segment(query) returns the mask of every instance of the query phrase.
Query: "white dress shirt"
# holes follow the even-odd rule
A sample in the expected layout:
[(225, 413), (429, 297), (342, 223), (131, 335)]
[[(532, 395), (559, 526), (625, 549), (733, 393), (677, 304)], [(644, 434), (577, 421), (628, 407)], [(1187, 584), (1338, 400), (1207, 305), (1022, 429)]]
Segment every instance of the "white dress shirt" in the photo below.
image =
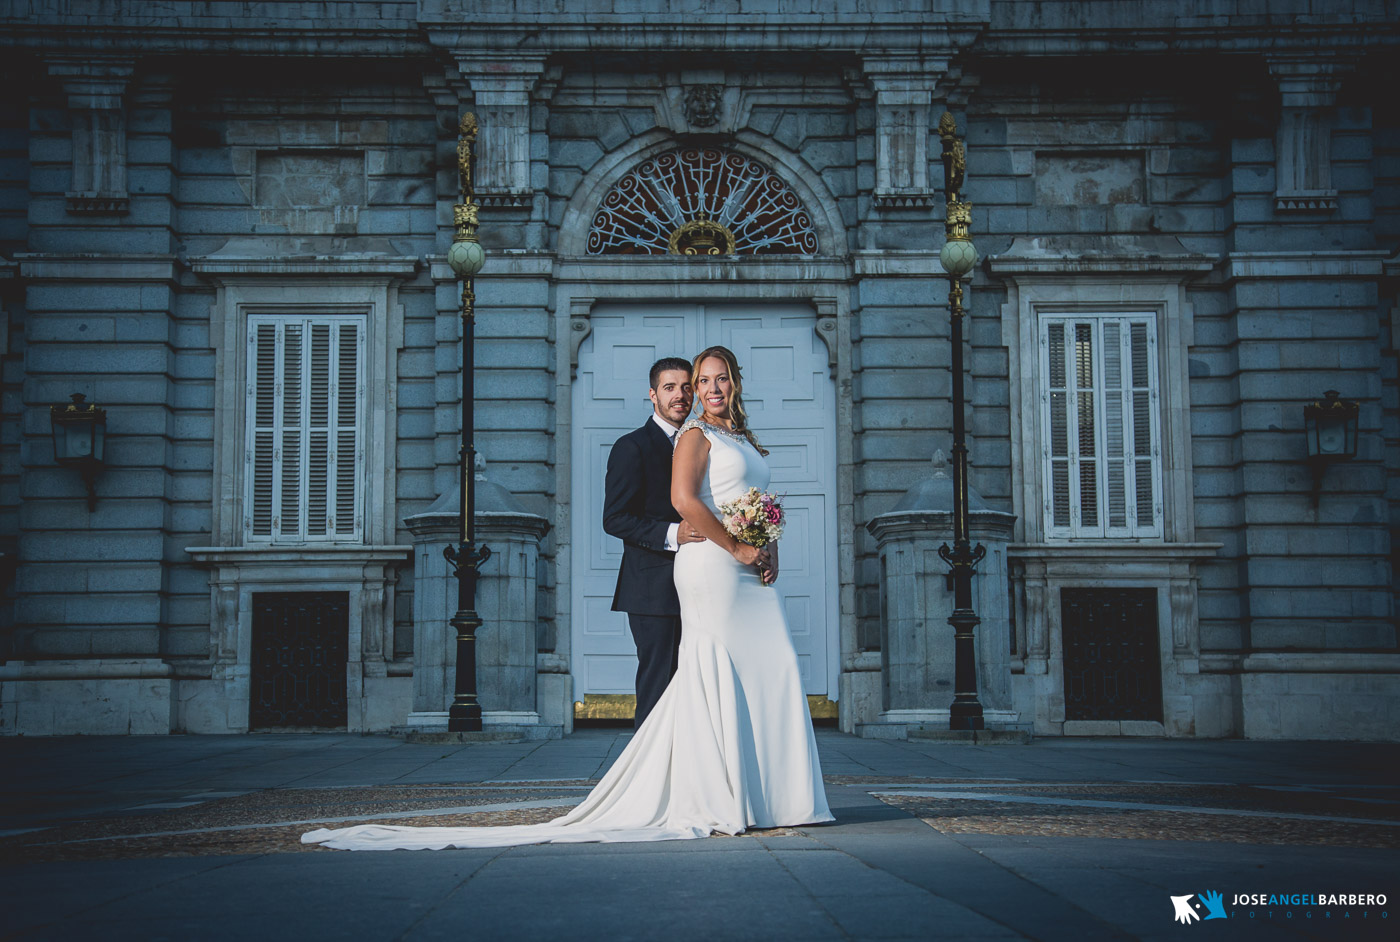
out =
[[(674, 447), (675, 438), (679, 431), (679, 428), (668, 423), (653, 410), (651, 418), (666, 435)], [(668, 551), (675, 552), (679, 549), (678, 535), (679, 523), (672, 523), (668, 525), (665, 547)]]

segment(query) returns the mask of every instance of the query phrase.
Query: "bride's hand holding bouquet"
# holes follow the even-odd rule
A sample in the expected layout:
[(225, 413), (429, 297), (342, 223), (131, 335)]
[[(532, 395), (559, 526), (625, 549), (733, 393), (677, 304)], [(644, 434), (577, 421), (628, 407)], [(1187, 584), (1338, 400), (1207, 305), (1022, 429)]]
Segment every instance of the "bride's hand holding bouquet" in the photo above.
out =
[[(781, 537), (786, 519), (779, 498), (775, 495), (752, 487), (739, 498), (719, 505), (720, 519), (728, 533), (739, 542), (732, 554), (741, 564), (762, 566), (766, 571), (771, 565), (768, 554), (763, 552), (763, 548), (776, 543)], [(765, 578), (763, 583), (768, 586), (772, 582)]]

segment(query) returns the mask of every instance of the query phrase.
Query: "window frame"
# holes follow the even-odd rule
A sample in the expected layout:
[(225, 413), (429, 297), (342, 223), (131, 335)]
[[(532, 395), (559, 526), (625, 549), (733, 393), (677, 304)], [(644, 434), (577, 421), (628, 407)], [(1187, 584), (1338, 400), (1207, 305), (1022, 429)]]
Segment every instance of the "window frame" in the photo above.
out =
[[(256, 314), (360, 315), (366, 319), (366, 382), (364, 523), (363, 547), (395, 546), (400, 522), (397, 505), (398, 455), (399, 356), (404, 347), (405, 313), (398, 286), (416, 274), (421, 262), (413, 257), (227, 258), (215, 256), (191, 259), (191, 270), (214, 285), (216, 292), (209, 310), (209, 334), (213, 365), (212, 399), (214, 432), (211, 547), (244, 547), (244, 503), (247, 318)], [(339, 551), (351, 551), (350, 544), (301, 544), (308, 553), (333, 546)], [(260, 543), (250, 547), (274, 554), (296, 549)], [(442, 281), (451, 277), (450, 269), (442, 264)], [(384, 447), (369, 447), (371, 442), (391, 443)]]
[[(1149, 310), (1087, 310), (1068, 308), (1043, 308), (1036, 311), (1036, 333), (1038, 353), (1037, 388), (1041, 474), (1041, 513), (1046, 540), (1161, 540), (1164, 532), (1165, 501), (1163, 491), (1163, 435), (1161, 411), (1161, 389), (1156, 312)], [(1107, 402), (1113, 391), (1123, 397), (1125, 463), (1132, 467), (1141, 456), (1129, 451), (1131, 439), (1127, 426), (1132, 414), (1130, 394), (1134, 387), (1120, 383), (1116, 391), (1109, 389), (1105, 375), (1106, 351), (1103, 328), (1109, 321), (1124, 326), (1119, 343), (1130, 355), (1120, 361), (1126, 371), (1131, 360), (1131, 326), (1140, 324), (1146, 328), (1148, 415), (1151, 449), (1149, 459), (1153, 501), (1149, 525), (1142, 524), (1136, 505), (1136, 490), (1126, 473), (1124, 477), (1124, 516), (1134, 522), (1114, 527), (1109, 511), (1108, 466), (1113, 456), (1107, 455)], [(1091, 384), (1087, 389), (1093, 397), (1095, 488), (1097, 525), (1087, 526), (1082, 521), (1082, 462), (1072, 431), (1079, 406), (1071, 393), (1084, 391), (1076, 384), (1072, 385), (1076, 325), (1092, 325)], [(1052, 398), (1049, 329), (1052, 322), (1066, 326), (1066, 423), (1070, 522), (1066, 525), (1056, 525), (1054, 511), (1054, 466), (1058, 456), (1053, 455)]]
[[(368, 479), (365, 440), (366, 436), (368, 352), (366, 342), (368, 320), (365, 314), (305, 310), (292, 312), (249, 312), (245, 324), (247, 354), (243, 379), (246, 406), (244, 410), (243, 539), (245, 545), (291, 546), (317, 544), (364, 544), (367, 525), (365, 510)], [(356, 327), (355, 347), (358, 361), (355, 381), (354, 424), (356, 443), (352, 479), (354, 486), (351, 529), (347, 532), (331, 526), (325, 535), (308, 533), (310, 460), (303, 461), (299, 478), (302, 507), (298, 532), (289, 536), (282, 530), (283, 440), (283, 410), (286, 327), (296, 322), (304, 326), (302, 374), (306, 385), (301, 409), (302, 455), (309, 458), (311, 331), (318, 324), (332, 328), (329, 350), (328, 407), (334, 410), (339, 383), (340, 327)], [(257, 358), (257, 328), (265, 324), (275, 327), (274, 436), (271, 477), (273, 490), (268, 535), (255, 533), (256, 440)], [(328, 444), (327, 507), (329, 520), (336, 521), (338, 445)], [(328, 441), (333, 443), (343, 422), (337, 421), (334, 428), (328, 427)]]
[[(1005, 286), (1006, 295), (1001, 307), (1001, 338), (1008, 355), (1012, 502), (1018, 541), (1026, 545), (1063, 546), (1080, 543), (1131, 548), (1154, 544), (1195, 543), (1189, 352), (1195, 341), (1194, 314), (1187, 283), (1213, 270), (1213, 258), (1184, 253), (1154, 256), (1105, 255), (1086, 260), (1080, 251), (1072, 255), (1049, 254), (1018, 242), (1007, 253), (988, 259), (989, 274)], [(1041, 311), (1059, 314), (1151, 312), (1156, 326), (1161, 462), (1162, 534), (1154, 538), (1052, 538), (1046, 534), (1041, 477), (1044, 473), (1038, 400), (1041, 387), (1038, 338)]]

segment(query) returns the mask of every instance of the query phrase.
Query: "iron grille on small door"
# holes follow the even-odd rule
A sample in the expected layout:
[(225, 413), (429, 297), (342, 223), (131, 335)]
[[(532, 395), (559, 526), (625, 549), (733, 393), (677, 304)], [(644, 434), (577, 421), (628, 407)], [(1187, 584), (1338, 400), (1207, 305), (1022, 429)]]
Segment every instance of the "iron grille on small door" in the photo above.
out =
[(1060, 589), (1064, 659), (1065, 720), (1130, 720), (1163, 721), (1156, 588), (1130, 588), (1116, 589), (1067, 587)]
[(251, 679), (250, 728), (289, 727), (344, 727), (347, 721), (348, 593), (342, 592), (306, 593), (254, 593)]

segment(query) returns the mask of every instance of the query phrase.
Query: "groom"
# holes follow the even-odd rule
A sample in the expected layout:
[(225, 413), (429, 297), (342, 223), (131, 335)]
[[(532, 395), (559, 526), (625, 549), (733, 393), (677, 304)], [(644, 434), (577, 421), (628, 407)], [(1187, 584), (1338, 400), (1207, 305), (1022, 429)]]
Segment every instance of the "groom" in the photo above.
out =
[(639, 728), (664, 691), (676, 669), (681, 630), (679, 602), (673, 580), (674, 554), (681, 544), (705, 540), (682, 520), (670, 502), (671, 465), (674, 437), (691, 412), (693, 397), (690, 376), (691, 364), (682, 358), (666, 357), (651, 366), (649, 396), (654, 409), (644, 426), (617, 439), (607, 462), (603, 530), (623, 541), (624, 549), (612, 610), (626, 612), (638, 655), (635, 726)]

